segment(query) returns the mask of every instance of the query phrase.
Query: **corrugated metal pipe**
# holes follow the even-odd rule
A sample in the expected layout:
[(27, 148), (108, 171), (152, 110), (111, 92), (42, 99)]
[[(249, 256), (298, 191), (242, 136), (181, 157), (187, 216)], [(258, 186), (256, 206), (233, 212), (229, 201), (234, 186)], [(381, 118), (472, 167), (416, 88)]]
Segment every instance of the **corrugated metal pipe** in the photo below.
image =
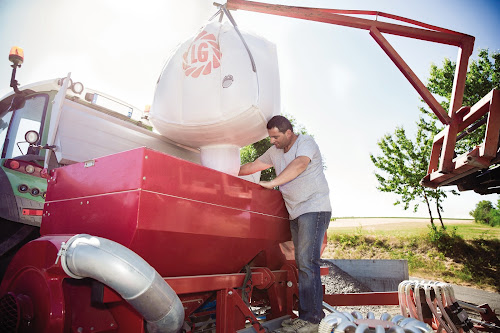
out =
[(104, 238), (83, 234), (74, 236), (62, 244), (59, 255), (62, 267), (69, 276), (79, 279), (89, 277), (99, 281), (117, 292), (142, 315), (147, 322), (147, 328), (149, 333), (177, 333), (183, 325), (184, 317), (184, 308), (178, 296), (157, 272), (141, 257), (129, 249), (113, 241)]

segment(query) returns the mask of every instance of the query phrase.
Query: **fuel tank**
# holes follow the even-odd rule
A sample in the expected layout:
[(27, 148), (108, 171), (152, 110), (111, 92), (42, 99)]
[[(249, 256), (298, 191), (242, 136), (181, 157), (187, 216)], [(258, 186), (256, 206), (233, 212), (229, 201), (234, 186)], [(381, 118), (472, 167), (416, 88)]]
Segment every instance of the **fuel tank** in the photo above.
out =
[(41, 229), (42, 236), (48, 235), (85, 233), (110, 239), (127, 247), (142, 257), (164, 277), (232, 273), (238, 272), (250, 262), (273, 269), (278, 269), (288, 260), (293, 260), (293, 250), (287, 212), (280, 191), (263, 188), (259, 185), (206, 167), (146, 148), (139, 148), (55, 169), (48, 181), (48, 188)]

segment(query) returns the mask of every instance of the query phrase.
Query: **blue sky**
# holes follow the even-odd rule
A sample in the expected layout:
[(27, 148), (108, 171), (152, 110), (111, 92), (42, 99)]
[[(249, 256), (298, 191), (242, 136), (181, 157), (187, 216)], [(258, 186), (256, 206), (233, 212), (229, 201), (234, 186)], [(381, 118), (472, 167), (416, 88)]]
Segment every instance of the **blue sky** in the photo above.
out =
[[(398, 197), (376, 190), (375, 170), (369, 158), (369, 153), (378, 154), (377, 140), (400, 125), (413, 134), (422, 104), (417, 93), (371, 37), (367, 31), (262, 14), (238, 11), (233, 14), (241, 29), (259, 34), (277, 44), (281, 79), (282, 112), (293, 115), (316, 138), (327, 164), (326, 174), (330, 185), (333, 216), (427, 216), (427, 209), (421, 209), (415, 214), (392, 204)], [(7, 93), (11, 70), (7, 55), (12, 45), (24, 47), (26, 61), (18, 72), (18, 81), (23, 84), (64, 76), (70, 71), (74, 80), (133, 104), (141, 109), (152, 101), (155, 84), (164, 63), (175, 46), (194, 34), (216, 12), (211, 0), (160, 1), (62, 0), (0, 0), (0, 51), (5, 55), (0, 62), (1, 94)], [(472, 59), (476, 58), (478, 48), (488, 48), (492, 51), (500, 51), (500, 1), (432, 0), (409, 1), (393, 0), (304, 0), (300, 1), (280, 0), (281, 4), (342, 9), (376, 10), (409, 18), (471, 35), (476, 38)], [(456, 60), (458, 48), (391, 36), (386, 37), (424, 83), (432, 63), (440, 65), (445, 57)], [(483, 196), (463, 191), (460, 197), (448, 197), (444, 205), (444, 217), (466, 218), (479, 200), (497, 201), (498, 195)]]

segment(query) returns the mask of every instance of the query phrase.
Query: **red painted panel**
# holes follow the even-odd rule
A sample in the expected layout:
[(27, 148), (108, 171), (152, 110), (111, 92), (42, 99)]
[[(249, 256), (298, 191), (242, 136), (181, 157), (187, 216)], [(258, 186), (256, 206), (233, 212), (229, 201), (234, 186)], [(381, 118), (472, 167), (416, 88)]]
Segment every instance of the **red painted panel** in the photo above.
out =
[(288, 218), (282, 197), (280, 192), (266, 189), (257, 184), (199, 165), (177, 158), (146, 149), (145, 155), (144, 170), (145, 177), (143, 184), (143, 189), (204, 202), (263, 213)]
[[(62, 233), (68, 234), (85, 233), (110, 239), (128, 247), (148, 261), (163, 276), (233, 273), (238, 272), (262, 250), (274, 248), (277, 244), (291, 239), (288, 220), (212, 204), (143, 191), (137, 190), (89, 197), (82, 199), (72, 199), (48, 203), (46, 207), (46, 214), (41, 231), (43, 235)], [(281, 265), (281, 253), (274, 253)]]
[(279, 191), (265, 189), (258, 185), (230, 175), (165, 154), (145, 148), (139, 148), (132, 150), (95, 159), (93, 166), (85, 167), (85, 163), (80, 163), (56, 169), (53, 177), (49, 181), (46, 202), (137, 189), (141, 189), (225, 206), (258, 212), (288, 218), (282, 197)]
[(49, 185), (47, 202), (88, 196), (137, 189), (142, 189), (205, 202), (220, 205), (263, 213), (288, 218), (281, 195), (278, 191), (264, 189), (260, 186), (226, 174), (167, 155), (144, 148), (139, 148), (130, 151), (95, 159), (95, 165), (85, 168), (84, 163), (80, 163), (55, 170), (55, 175)]
[(134, 235), (137, 225), (137, 220), (140, 191), (136, 191), (121, 192), (110, 194), (94, 196), (50, 202), (45, 204), (45, 212), (42, 220), (41, 235), (62, 234), (72, 234), (85, 233), (110, 239), (119, 243), (125, 246), (129, 245)]
[(269, 240), (284, 241), (290, 239), (289, 224), (288, 220), (271, 216), (221, 205), (215, 205), (210, 203), (145, 191), (141, 191), (141, 197), (139, 209), (139, 222), (138, 229), (151, 230), (164, 230), (194, 234), (241, 238), (260, 238)]
[(358, 293), (324, 295), (323, 300), (329, 304), (333, 306), (352, 306), (375, 305), (399, 305), (398, 295), (398, 291), (395, 292), (380, 292)]
[[(55, 182), (50, 182), (48, 190), (51, 194), (46, 202), (41, 231), (41, 235), (86, 233), (110, 239), (128, 247), (146, 260), (164, 277), (172, 276), (237, 273), (256, 256), (264, 251), (271, 269), (276, 269), (284, 264), (285, 257), (278, 245), (291, 239), (286, 209), (279, 191), (265, 189), (260, 186), (229, 175), (144, 148), (139, 149), (97, 159), (94, 166), (84, 168), (83, 163), (55, 170)], [(120, 165), (130, 165), (128, 176), (116, 171)]]
[(48, 186), (46, 202), (57, 200), (107, 193), (126, 190), (137, 189), (141, 187), (144, 148), (140, 148), (124, 152), (94, 159), (92, 164), (78, 163), (55, 169), (53, 175), (48, 181)]

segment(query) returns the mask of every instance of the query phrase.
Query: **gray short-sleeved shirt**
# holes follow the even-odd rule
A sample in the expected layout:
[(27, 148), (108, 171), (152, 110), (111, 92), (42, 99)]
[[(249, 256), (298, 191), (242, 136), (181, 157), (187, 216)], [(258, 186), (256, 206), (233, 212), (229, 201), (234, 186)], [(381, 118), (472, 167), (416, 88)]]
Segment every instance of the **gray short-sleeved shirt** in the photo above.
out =
[(278, 149), (274, 146), (268, 149), (263, 155), (258, 158), (263, 163), (273, 165), (278, 176), (296, 157), (303, 156), (307, 156), (311, 161), (307, 167), (299, 176), (287, 183), (280, 185), (280, 190), (282, 193), (291, 220), (296, 218), (304, 213), (326, 211), (331, 211), (331, 207), (329, 197), (329, 188), (324, 174), (321, 155), (318, 146), (312, 137), (308, 135), (299, 135), (297, 139), (289, 151), (286, 154), (283, 149)]

